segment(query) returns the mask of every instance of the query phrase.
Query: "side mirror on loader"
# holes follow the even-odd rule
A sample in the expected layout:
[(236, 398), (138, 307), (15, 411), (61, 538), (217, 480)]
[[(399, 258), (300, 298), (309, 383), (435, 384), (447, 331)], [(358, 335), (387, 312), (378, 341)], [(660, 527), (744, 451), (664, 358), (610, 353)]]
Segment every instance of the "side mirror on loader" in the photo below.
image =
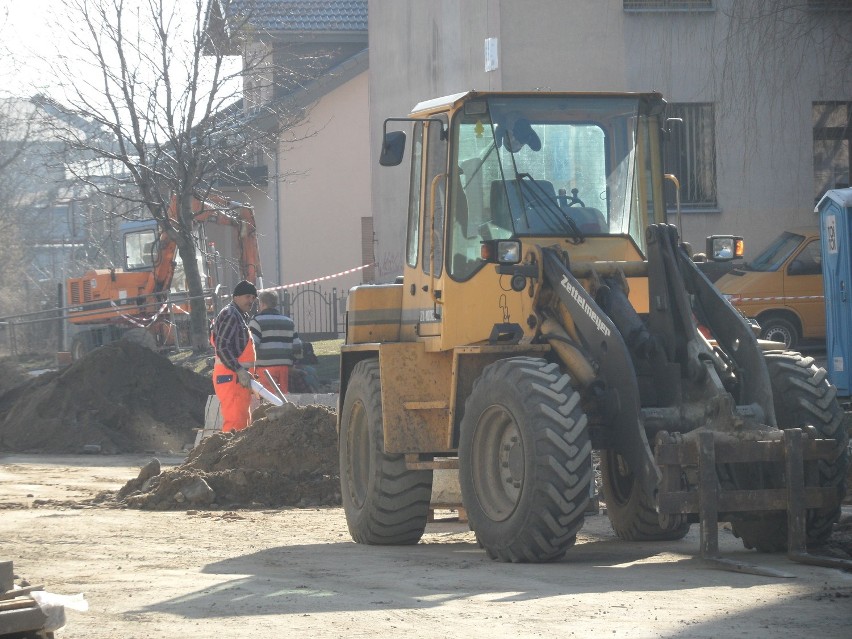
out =
[(708, 260), (716, 262), (725, 262), (744, 257), (744, 242), (742, 237), (727, 235), (714, 235), (706, 238), (706, 255)]
[(379, 162), (381, 166), (398, 166), (402, 161), (404, 155), (406, 139), (406, 134), (402, 131), (391, 131), (385, 133), (382, 144)]

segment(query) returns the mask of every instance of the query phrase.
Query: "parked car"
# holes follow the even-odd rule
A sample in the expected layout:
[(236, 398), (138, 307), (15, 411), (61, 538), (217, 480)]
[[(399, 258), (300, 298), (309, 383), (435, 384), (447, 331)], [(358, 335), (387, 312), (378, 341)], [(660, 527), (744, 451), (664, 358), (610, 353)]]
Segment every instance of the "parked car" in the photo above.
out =
[(731, 303), (748, 317), (756, 320), (761, 327), (760, 338), (783, 343), (787, 349), (795, 349), (802, 339), (824, 339), (826, 335), (826, 320), (819, 226), (785, 230), (754, 259), (722, 276), (715, 284)]

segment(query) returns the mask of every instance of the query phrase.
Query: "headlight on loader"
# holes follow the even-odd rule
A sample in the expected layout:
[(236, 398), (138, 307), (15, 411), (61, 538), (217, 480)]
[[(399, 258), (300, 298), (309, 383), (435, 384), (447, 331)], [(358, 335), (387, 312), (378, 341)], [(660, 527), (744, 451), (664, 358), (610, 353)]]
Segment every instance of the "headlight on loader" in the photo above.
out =
[(487, 240), (482, 242), (481, 247), (481, 256), (484, 261), (492, 263), (503, 264), (518, 264), (521, 260), (521, 248), (520, 241), (516, 240)]
[(716, 262), (727, 262), (744, 256), (744, 242), (742, 237), (726, 235), (714, 235), (706, 238), (706, 249), (707, 259)]

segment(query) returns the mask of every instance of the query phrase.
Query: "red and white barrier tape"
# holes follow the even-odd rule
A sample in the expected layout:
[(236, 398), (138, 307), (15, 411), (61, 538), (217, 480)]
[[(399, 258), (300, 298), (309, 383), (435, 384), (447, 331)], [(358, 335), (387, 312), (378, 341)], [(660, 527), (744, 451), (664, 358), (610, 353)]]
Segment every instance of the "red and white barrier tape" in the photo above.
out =
[(777, 301), (784, 302), (810, 300), (823, 300), (825, 296), (799, 296), (787, 297), (783, 296), (771, 297), (741, 297), (734, 295), (732, 301), (733, 304), (737, 304), (747, 302), (770, 302)]
[[(116, 304), (110, 299), (110, 303), (113, 308), (120, 317), (129, 323), (141, 328), (147, 328), (155, 322), (166, 309), (168, 305), (165, 303), (152, 315), (147, 319), (144, 317), (137, 319), (123, 312), (122, 307)], [(149, 321), (146, 325), (145, 321)]]
[(267, 287), (260, 290), (262, 291), (270, 291), (286, 289), (329, 280), (360, 271), (371, 266), (375, 266), (372, 263), (363, 265), (333, 274), (299, 282), (272, 287)]

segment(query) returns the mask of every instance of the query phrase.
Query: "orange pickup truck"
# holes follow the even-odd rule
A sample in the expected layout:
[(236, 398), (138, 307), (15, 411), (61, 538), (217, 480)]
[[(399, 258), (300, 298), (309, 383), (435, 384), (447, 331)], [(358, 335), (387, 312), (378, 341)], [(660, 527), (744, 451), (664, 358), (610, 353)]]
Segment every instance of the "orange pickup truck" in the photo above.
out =
[(794, 350), (802, 339), (824, 339), (826, 335), (826, 320), (819, 226), (792, 229), (783, 232), (770, 245), (753, 260), (721, 277), (714, 283), (730, 302), (748, 317), (756, 319), (761, 328), (760, 338), (784, 343), (786, 348)]

